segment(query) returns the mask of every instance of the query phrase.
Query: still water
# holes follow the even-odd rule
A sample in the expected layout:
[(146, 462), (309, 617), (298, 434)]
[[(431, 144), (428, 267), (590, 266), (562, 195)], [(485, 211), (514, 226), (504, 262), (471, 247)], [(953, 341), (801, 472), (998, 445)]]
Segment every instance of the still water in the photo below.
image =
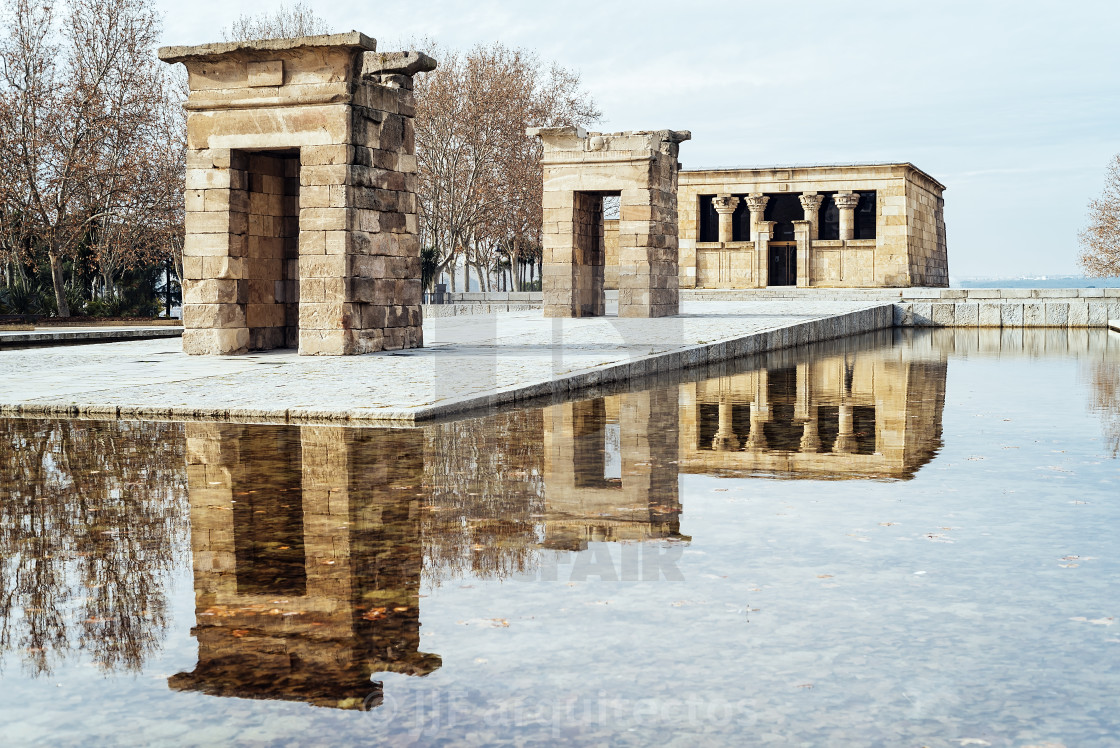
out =
[(168, 745), (547, 744), (563, 741), (618, 744), (1098, 746), (1120, 742), (1120, 337), (1099, 331), (941, 331), (891, 331), (743, 361), (598, 397), (410, 429), (0, 419), (0, 742), (6, 745)]

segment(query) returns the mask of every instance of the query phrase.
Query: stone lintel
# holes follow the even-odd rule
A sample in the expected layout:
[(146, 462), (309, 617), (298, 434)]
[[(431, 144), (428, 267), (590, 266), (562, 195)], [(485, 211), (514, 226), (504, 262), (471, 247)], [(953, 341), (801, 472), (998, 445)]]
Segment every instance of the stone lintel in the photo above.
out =
[(208, 60), (230, 56), (260, 57), (260, 53), (267, 53), (310, 48), (334, 47), (339, 48), (349, 48), (359, 51), (376, 51), (376, 40), (356, 30), (344, 33), (273, 39), (224, 42), (190, 46), (161, 47), (158, 51), (158, 58), (165, 62), (172, 63)]

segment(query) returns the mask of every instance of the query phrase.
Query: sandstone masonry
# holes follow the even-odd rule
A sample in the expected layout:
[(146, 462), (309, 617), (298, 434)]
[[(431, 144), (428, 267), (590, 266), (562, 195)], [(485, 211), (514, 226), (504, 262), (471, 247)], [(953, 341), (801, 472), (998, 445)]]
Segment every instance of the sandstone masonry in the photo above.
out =
[(544, 172), (543, 275), (544, 314), (548, 317), (603, 316), (606, 254), (602, 200), (607, 195), (621, 196), (617, 240), (617, 277), (620, 317), (651, 317), (670, 316), (678, 314), (677, 203), (678, 146), (692, 136), (688, 132), (672, 130), (590, 134), (576, 127), (530, 128), (527, 134), (540, 137), (544, 147), (542, 162)]
[(184, 251), (184, 351), (194, 354), (229, 354), (296, 346), (301, 354), (352, 354), (422, 346), (420, 266), (417, 226), (413, 75), (434, 69), (434, 60), (417, 52), (377, 54), (375, 40), (357, 32), (333, 35), (162, 48), (158, 56), (168, 63), (183, 62), (189, 74), (186, 227)]

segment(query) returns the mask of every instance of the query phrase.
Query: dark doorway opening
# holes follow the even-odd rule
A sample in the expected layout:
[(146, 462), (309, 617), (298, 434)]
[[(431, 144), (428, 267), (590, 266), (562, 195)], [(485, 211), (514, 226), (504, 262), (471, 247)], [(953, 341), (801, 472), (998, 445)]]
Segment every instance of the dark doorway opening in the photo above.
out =
[(855, 211), (853, 233), (855, 239), (876, 239), (877, 206), (876, 191), (858, 191), (859, 203)]
[(822, 240), (839, 240), (840, 236), (839, 229), (839, 210), (834, 201), (835, 192), (823, 193), (823, 199), (818, 211), (818, 238)]
[(244, 205), (247, 212), (246, 263), (245, 274), (246, 288), (243, 300), (250, 337), (249, 349), (298, 348), (299, 312), (299, 224), (300, 160), (298, 149), (246, 152), (247, 188)]
[[(575, 192), (574, 197), (573, 232), (572, 281), (574, 316), (580, 317), (601, 316), (605, 315), (605, 271), (606, 255), (604, 221), (604, 199), (622, 196), (620, 192)], [(619, 254), (623, 252), (620, 235)]]
[(745, 195), (736, 195), (732, 197), (739, 198), (732, 219), (732, 241), (741, 242), (752, 241), (751, 222), (751, 213), (748, 206)]
[(789, 241), (783, 242), (772, 242), (769, 246), (769, 275), (768, 286), (795, 286), (797, 282), (796, 254), (796, 243)]
[(699, 233), (698, 242), (719, 242), (718, 227), (718, 214), (715, 209), (713, 203), (714, 195), (701, 195), (699, 198)]
[(621, 477), (614, 477), (619, 447), (611, 437), (617, 437), (618, 428), (613, 428), (608, 419), (605, 398), (592, 399), (573, 403), (574, 483), (577, 488), (621, 488)]
[(773, 233), (770, 240), (777, 242), (794, 241), (795, 237), (793, 222), (804, 219), (804, 210), (800, 202), (800, 193), (781, 193), (768, 195), (769, 199), (764, 212), (764, 220), (774, 222)]

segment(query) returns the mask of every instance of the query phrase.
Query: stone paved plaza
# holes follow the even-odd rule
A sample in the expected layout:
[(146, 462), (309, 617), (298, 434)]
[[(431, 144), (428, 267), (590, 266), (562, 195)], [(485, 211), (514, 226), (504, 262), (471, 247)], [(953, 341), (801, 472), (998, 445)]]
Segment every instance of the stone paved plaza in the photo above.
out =
[(581, 319), (545, 319), (541, 311), (429, 319), (424, 322), (425, 349), (344, 357), (302, 357), (289, 349), (226, 357), (196, 357), (183, 354), (179, 339), (169, 339), (9, 351), (0, 354), (0, 376), (5, 383), (0, 399), (0, 413), (80, 415), (95, 417), (212, 418), (254, 421), (416, 421), (542, 396), (563, 395), (583, 387), (891, 326), (892, 306), (881, 302), (790, 300), (757, 302), (687, 302), (680, 316), (654, 319), (591, 318)]

